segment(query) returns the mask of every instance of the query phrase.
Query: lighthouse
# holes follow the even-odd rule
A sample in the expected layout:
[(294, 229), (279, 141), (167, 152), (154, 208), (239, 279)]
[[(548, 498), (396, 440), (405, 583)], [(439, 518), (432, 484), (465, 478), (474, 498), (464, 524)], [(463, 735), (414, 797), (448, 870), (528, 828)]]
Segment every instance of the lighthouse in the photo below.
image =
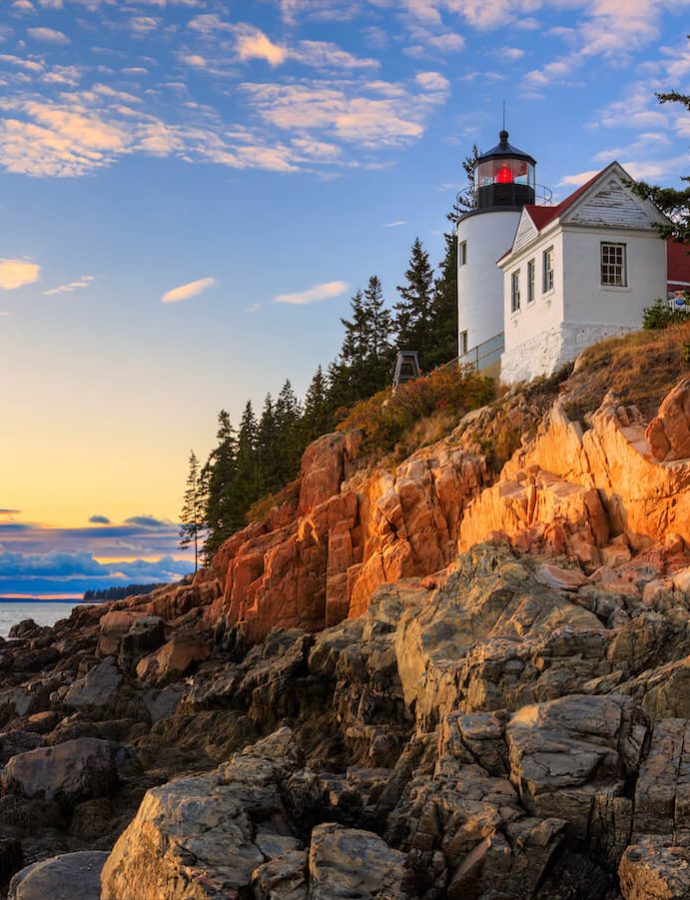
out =
[(498, 259), (512, 244), (523, 207), (535, 202), (535, 161), (533, 157), (509, 144), (509, 133), (502, 129), (496, 146), (478, 158), (474, 172), (474, 207), (460, 218), (457, 227), (458, 255), (458, 311), (459, 353), (461, 362), (472, 362), (481, 369), (497, 362), (503, 347), (503, 274), (496, 264)]

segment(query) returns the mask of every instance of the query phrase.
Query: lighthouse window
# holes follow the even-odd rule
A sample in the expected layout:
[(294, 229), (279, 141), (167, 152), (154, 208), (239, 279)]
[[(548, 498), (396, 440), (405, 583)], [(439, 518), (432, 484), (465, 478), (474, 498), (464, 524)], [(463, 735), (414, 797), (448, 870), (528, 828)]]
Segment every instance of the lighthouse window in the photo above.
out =
[(527, 303), (531, 303), (534, 302), (535, 296), (535, 260), (533, 259), (528, 261), (527, 266)]
[(459, 246), (459, 265), (465, 265), (467, 262), (467, 241), (462, 241)]
[(518, 270), (513, 272), (511, 278), (511, 312), (516, 314), (520, 309), (520, 271)]
[(601, 284), (605, 286), (614, 286), (625, 287), (627, 284), (626, 261), (626, 244), (601, 243)]
[(552, 290), (554, 287), (554, 255), (553, 246), (543, 252), (543, 292), (545, 293)]

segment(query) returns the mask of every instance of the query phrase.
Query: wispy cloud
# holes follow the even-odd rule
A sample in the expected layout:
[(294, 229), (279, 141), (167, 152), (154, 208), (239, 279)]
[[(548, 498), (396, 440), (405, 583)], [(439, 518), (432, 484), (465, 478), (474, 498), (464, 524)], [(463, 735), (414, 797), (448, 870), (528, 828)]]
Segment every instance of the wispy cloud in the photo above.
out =
[(75, 281), (49, 289), (43, 292), (44, 296), (52, 296), (69, 293), (89, 287), (95, 279), (95, 277), (87, 275)]
[(207, 290), (216, 284), (216, 279), (212, 277), (208, 277), (190, 282), (177, 287), (165, 293), (161, 298), (161, 303), (174, 303), (184, 301), (193, 297)]
[(33, 27), (27, 29), (27, 34), (32, 40), (51, 44), (67, 45), (71, 43), (70, 38), (62, 32), (48, 27)]
[(397, 220), (389, 223), (385, 223), (383, 227), (388, 228), (396, 228), (407, 224), (406, 220)]
[(19, 259), (0, 259), (0, 288), (7, 291), (17, 289), (26, 285), (32, 284), (38, 281), (40, 277), (41, 270), (38, 264)]
[(279, 303), (293, 305), (308, 305), (339, 296), (346, 292), (349, 286), (346, 282), (340, 281), (334, 281), (317, 285), (305, 291), (278, 295), (274, 299), (274, 303)]

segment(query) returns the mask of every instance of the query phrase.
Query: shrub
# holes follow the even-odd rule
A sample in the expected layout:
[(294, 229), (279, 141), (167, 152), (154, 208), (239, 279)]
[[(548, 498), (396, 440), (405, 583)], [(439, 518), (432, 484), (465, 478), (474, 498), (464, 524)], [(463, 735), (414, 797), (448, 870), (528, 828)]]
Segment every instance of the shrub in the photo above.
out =
[[(643, 314), (643, 326), (645, 330), (653, 330), (664, 329), (672, 325), (680, 324), (690, 320), (690, 310), (682, 308), (674, 308), (665, 303), (661, 299), (657, 299), (652, 306), (644, 309)], [(690, 297), (686, 292), (685, 297), (687, 302)]]
[(383, 450), (390, 451), (421, 420), (440, 411), (459, 418), (467, 412), (491, 402), (495, 397), (495, 385), (491, 380), (468, 368), (461, 368), (454, 364), (443, 367), (413, 381), (400, 385), (394, 398), (389, 388), (354, 406), (338, 426), (340, 430), (361, 430), (364, 436), (362, 446), (363, 451)]

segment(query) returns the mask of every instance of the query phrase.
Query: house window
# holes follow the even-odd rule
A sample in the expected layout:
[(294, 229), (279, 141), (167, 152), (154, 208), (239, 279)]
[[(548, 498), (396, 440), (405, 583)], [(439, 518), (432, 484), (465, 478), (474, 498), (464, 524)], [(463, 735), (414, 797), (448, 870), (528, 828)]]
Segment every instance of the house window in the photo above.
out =
[(543, 252), (543, 292), (545, 293), (552, 290), (554, 287), (554, 255), (553, 246)]
[(459, 265), (465, 265), (467, 262), (467, 243), (468, 242), (464, 241), (459, 244)]
[(627, 286), (626, 257), (626, 244), (605, 243), (601, 243), (601, 284), (604, 286), (616, 286), (623, 287)]
[(514, 313), (520, 311), (520, 281), (519, 279), (520, 273), (519, 269), (518, 271), (513, 272), (511, 278), (511, 312)]
[(533, 259), (527, 262), (527, 304), (534, 302), (535, 296), (535, 260)]
[(461, 356), (466, 354), (469, 348), (468, 345), (468, 331), (465, 330), (460, 333), (459, 350)]

